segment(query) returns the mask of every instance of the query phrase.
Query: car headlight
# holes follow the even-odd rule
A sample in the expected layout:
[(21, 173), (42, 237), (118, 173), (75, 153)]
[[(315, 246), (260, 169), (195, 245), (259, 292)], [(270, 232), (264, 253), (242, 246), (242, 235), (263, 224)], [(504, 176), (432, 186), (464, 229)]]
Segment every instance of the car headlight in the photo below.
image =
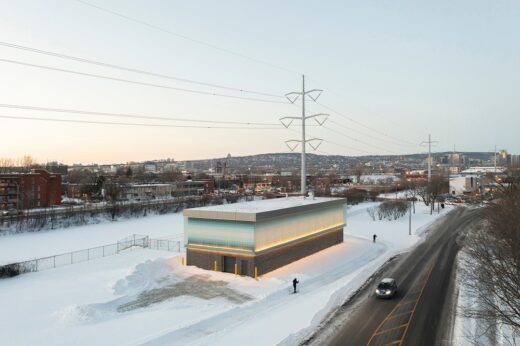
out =
[(374, 291), (378, 294), (380, 294), (381, 293), (379, 289), (377, 289)]
[(391, 290), (386, 290), (386, 292), (385, 292), (387, 295), (391, 293)]

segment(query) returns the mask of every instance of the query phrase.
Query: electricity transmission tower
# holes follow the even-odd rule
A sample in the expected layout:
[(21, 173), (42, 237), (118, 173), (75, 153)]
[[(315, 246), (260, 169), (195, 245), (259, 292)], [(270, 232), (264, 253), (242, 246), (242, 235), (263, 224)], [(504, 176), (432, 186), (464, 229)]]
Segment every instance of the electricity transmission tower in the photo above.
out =
[(431, 166), (432, 162), (431, 157), (431, 148), (432, 144), (435, 145), (439, 143), (436, 141), (432, 141), (431, 138), (431, 134), (429, 134), (428, 137), (428, 141), (422, 142), (421, 145), (425, 145), (428, 144), (428, 183), (431, 183)]
[(303, 74), (302, 79), (302, 92), (291, 92), (285, 95), (288, 100), (293, 104), (301, 95), (302, 103), (302, 117), (292, 116), (283, 117), (279, 119), (283, 126), (287, 128), (291, 125), (294, 120), (301, 120), (302, 130), (302, 135), (301, 140), (292, 139), (285, 142), (288, 147), (291, 151), (294, 151), (300, 142), (302, 148), (301, 157), (301, 191), (302, 195), (306, 195), (306, 145), (308, 142), (313, 150), (317, 150), (323, 141), (322, 139), (316, 138), (306, 139), (305, 131), (306, 127), (305, 121), (308, 119), (313, 118), (319, 126), (323, 125), (327, 119), (329, 115), (322, 113), (306, 115), (305, 110), (305, 100), (307, 96), (315, 102), (324, 90), (318, 89), (305, 90), (305, 77)]

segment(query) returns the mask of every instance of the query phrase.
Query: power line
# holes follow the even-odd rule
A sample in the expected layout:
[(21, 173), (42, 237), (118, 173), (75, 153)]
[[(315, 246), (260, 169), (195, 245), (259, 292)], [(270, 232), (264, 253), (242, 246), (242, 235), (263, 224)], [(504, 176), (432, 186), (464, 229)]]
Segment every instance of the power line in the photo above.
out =
[[(188, 36), (180, 34), (164, 28), (133, 17), (128, 16), (115, 11), (91, 3), (83, 0), (75, 0), (83, 4), (118, 17), (125, 19), (174, 36), (180, 38), (205, 46), (255, 62), (269, 66), (277, 69), (286, 71), (287, 72), (296, 73), (300, 75), (301, 73), (266, 61), (248, 56), (210, 43), (188, 37)], [(328, 109), (353, 122), (370, 130), (377, 132), (385, 137), (392, 138), (401, 142), (405, 142), (409, 145), (416, 146), (416, 144), (405, 140), (396, 138), (378, 130), (363, 124), (331, 108), (319, 103), (319, 104)]]
[(91, 3), (86, 1), (80, 0), (75, 0), (78, 2), (91, 7), (110, 14), (148, 27), (162, 32), (185, 40), (217, 50), (222, 52), (240, 57), (244, 59), (248, 60), (268, 66), (291, 73), (295, 73), (301, 75), (301, 73), (272, 63), (243, 54), (234, 51), (229, 49), (220, 47), (211, 43), (206, 42), (201, 40), (191, 38), (185, 35), (177, 33), (165, 28), (147, 22), (136, 18), (125, 15), (120, 13)]
[[(376, 140), (384, 142), (395, 145), (404, 146), (413, 146), (408, 144), (397, 143), (397, 142), (387, 139), (374, 136), (366, 133), (354, 128), (348, 127), (340, 123), (333, 120), (328, 120), (332, 123), (338, 126), (351, 131), (356, 132), (364, 136), (366, 136)], [(375, 147), (381, 150), (383, 150), (391, 153), (397, 155), (397, 153), (390, 151), (386, 149), (373, 144), (368, 143), (355, 138), (356, 137), (351, 137), (325, 126), (323, 127), (331, 131), (341, 135), (345, 137), (353, 139), (353, 140), (369, 146)], [(325, 107), (325, 106), (318, 102), (317, 103)]]
[[(329, 140), (323, 140), (323, 142), (339, 146), (347, 149), (365, 153), (370, 154), (372, 154), (376, 155), (376, 153), (370, 152), (365, 150), (350, 146), (342, 144)], [(291, 131), (299, 134), (300, 132), (294, 129), (288, 128), (287, 129)], [(312, 134), (308, 133), (309, 135), (314, 137)]]
[(63, 113), (71, 113), (88, 115), (130, 118), (154, 120), (177, 121), (183, 122), (204, 123), (238, 125), (280, 126), (275, 123), (247, 122), (228, 121), (182, 118), (174, 118), (158, 116), (149, 116), (124, 113), (117, 113), (103, 112), (69, 109), (32, 106), (8, 104), (0, 104), (0, 107), (5, 108), (14, 109), (33, 110), (54, 112)]
[(336, 155), (322, 150), (320, 149), (319, 149), (315, 151), (317, 152), (324, 155), (331, 156), (332, 156)]
[(384, 142), (394, 145), (404, 146), (408, 146), (410, 147), (413, 145), (399, 143), (395, 141), (390, 140), (379, 137), (374, 136), (363, 132), (359, 130), (354, 128), (348, 127), (340, 123), (333, 120), (328, 121), (332, 123), (347, 130), (349, 130), (360, 134), (361, 135), (366, 136), (373, 139)]
[(324, 142), (331, 144), (348, 149), (371, 155), (377, 155), (376, 153), (368, 151), (361, 149), (355, 147), (349, 146), (339, 143), (329, 140), (324, 140)]
[(335, 130), (327, 126), (322, 126), (326, 129), (332, 132), (345, 137), (352, 140), (365, 145), (370, 146), (374, 148), (388, 152), (392, 154), (398, 155), (398, 154), (394, 152), (378, 146), (376, 145), (365, 142), (354, 137), (348, 136), (341, 132)]
[[(188, 36), (180, 34), (164, 28), (133, 17), (128, 16), (115, 11), (91, 3), (83, 0), (75, 0), (83, 4), (118, 17), (125, 19), (174, 36), (180, 38), (205, 46), (255, 62), (288, 72), (300, 74), (301, 73), (266, 61), (248, 56), (210, 43), (188, 37)], [(396, 138), (378, 130), (363, 124), (331, 108), (319, 103), (322, 106), (359, 125), (376, 132), (386, 137), (391, 138), (400, 142), (405, 142), (409, 145), (416, 146), (416, 144), (405, 140)]]
[(403, 139), (397, 138), (392, 136), (372, 127), (366, 125), (342, 113), (338, 111), (319, 102), (316, 102), (320, 105), (326, 109), (327, 109), (346, 119), (351, 121), (365, 128), (378, 133), (384, 136), (401, 142), (405, 142), (409, 144), (409, 145), (413, 145), (415, 146), (416, 144)]
[(213, 96), (252, 101), (261, 102), (283, 104), (288, 104), (287, 102), (272, 100), (249, 97), (244, 97), (210, 92), (197, 90), (174, 87), (163, 85), (137, 81), (95, 74), (76, 71), (29, 63), (13, 60), (0, 58), (0, 61), (3, 62), (25, 66), (55, 71), (84, 76), (128, 83), (137, 85), (153, 87), (178, 91), (199, 94)]
[(51, 56), (94, 65), (116, 69), (129, 72), (136, 73), (178, 81), (200, 85), (210, 87), (218, 88), (233, 91), (271, 97), (284, 98), (284, 96), (280, 95), (256, 91), (240, 88), (226, 86), (183, 78), (152, 72), (136, 69), (114, 64), (91, 60), (83, 58), (50, 51), (0, 41), (0, 46), (3, 46), (16, 49), (28, 51), (35, 53)]
[[(403, 124), (392, 119), (389, 119), (383, 116), (376, 114), (375, 115), (375, 116), (382, 119), (386, 122), (389, 122), (400, 127), (406, 126)], [(345, 98), (343, 97), (345, 96), (339, 93), (334, 90), (330, 90), (331, 93), (341, 98)], [(315, 82), (320, 83), (320, 82), (313, 78), (308, 78), (311, 80)]]
[(0, 115), (0, 118), (18, 120), (26, 120), (43, 121), (58, 122), (73, 123), (88, 124), (111, 125), (135, 126), (150, 127), (158, 127), (181, 128), (211, 129), (220, 129), (243, 130), (280, 130), (283, 128), (261, 127), (247, 127), (219, 126), (186, 125), (159, 124), (139, 123), (111, 122), (90, 121), (86, 120), (57, 119), (53, 118), (38, 118), (22, 116), (14, 116)]

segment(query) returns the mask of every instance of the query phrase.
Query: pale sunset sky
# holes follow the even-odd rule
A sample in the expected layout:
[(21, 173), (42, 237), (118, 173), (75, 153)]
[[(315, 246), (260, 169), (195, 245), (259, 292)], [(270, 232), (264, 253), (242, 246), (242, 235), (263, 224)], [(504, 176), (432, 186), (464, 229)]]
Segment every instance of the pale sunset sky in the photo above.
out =
[[(0, 157), (16, 158), (30, 154), (41, 162), (55, 160), (66, 163), (111, 163), (166, 158), (181, 160), (289, 151), (283, 141), (300, 138), (298, 126), (287, 130), (277, 121), (282, 116), (301, 116), (300, 101), (291, 106), (282, 96), (286, 93), (301, 90), (301, 74), (305, 74), (307, 87), (324, 90), (317, 103), (308, 100), (308, 113), (331, 113), (324, 128), (309, 120), (308, 136), (325, 139), (317, 153), (350, 155), (418, 153), (427, 150), (418, 144), (426, 140), (429, 132), (438, 143), (435, 150), (489, 151), (495, 147), (520, 154), (520, 101), (520, 2), (516, 1), (245, 1), (88, 0), (20, 0), (14, 1), (0, 0)], [(27, 47), (140, 70), (227, 87), (227, 89), (152, 76), (74, 61), (14, 48)], [(165, 118), (151, 119), (26, 109), (19, 107), (36, 107)], [(39, 68), (33, 65), (43, 66), (133, 81), (137, 84)], [(181, 91), (177, 88), (232, 96), (226, 97)], [(226, 128), (181, 128), (172, 125), (215, 126)], [(202, 123), (193, 120), (225, 121), (230, 123)], [(236, 91), (241, 89), (269, 94), (265, 95)], [(129, 124), (157, 124), (153, 127)], [(245, 100), (235, 96), (262, 100)]]

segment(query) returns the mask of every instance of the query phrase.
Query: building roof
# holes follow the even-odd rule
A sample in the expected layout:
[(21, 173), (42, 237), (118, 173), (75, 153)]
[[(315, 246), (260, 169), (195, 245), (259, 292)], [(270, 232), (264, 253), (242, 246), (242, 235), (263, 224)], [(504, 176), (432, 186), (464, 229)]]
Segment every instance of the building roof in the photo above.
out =
[(222, 220), (247, 221), (252, 221), (252, 222), (292, 213), (312, 210), (337, 205), (341, 205), (346, 203), (346, 199), (342, 198), (314, 197), (316, 198), (290, 197), (280, 198), (237, 203), (188, 209), (184, 210), (184, 216), (192, 218), (217, 219)]
[(505, 167), (496, 167), (492, 166), (490, 167), (487, 166), (483, 167), (471, 167), (462, 171), (461, 173), (464, 174), (468, 174), (487, 173), (503, 173), (507, 170), (506, 169)]

